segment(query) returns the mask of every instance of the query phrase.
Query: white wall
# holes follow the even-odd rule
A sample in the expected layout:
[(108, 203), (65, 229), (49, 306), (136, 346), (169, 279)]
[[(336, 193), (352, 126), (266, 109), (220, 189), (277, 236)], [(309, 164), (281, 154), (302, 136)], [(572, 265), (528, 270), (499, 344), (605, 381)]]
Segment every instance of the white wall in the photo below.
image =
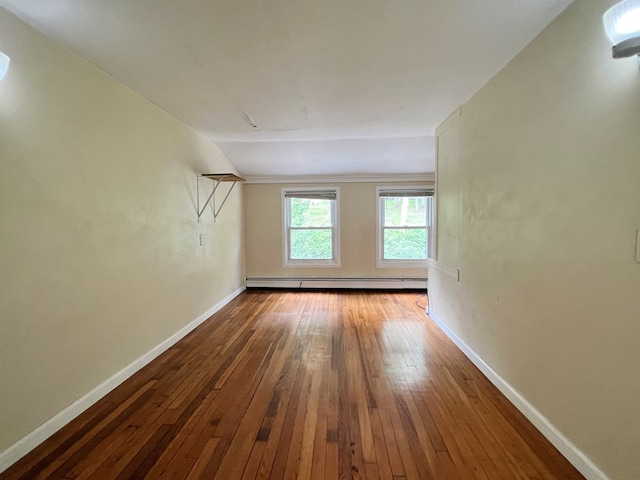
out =
[[(601, 15), (614, 1), (577, 0), (461, 108), (458, 139), (459, 187), (453, 182), (438, 184), (438, 200), (456, 195), (461, 203), (459, 225), (450, 225), (453, 216), (439, 219), (439, 233), (459, 229), (459, 283), (432, 268), (429, 280), (431, 307), (439, 318), (579, 450), (611, 479), (640, 479), (640, 279), (640, 264), (635, 261), (636, 230), (640, 228), (640, 72), (636, 59), (613, 60), (602, 26)], [(446, 239), (438, 235), (438, 252)]]
[[(0, 88), (0, 453), (10, 446), (243, 285), (242, 189), (233, 193), (214, 226), (210, 210), (199, 225), (195, 207), (196, 172), (229, 171), (233, 167), (214, 144), (64, 48), (56, 45), (0, 8), (0, 49), (11, 57), (11, 67)], [(200, 248), (197, 235), (206, 234), (206, 245)]]

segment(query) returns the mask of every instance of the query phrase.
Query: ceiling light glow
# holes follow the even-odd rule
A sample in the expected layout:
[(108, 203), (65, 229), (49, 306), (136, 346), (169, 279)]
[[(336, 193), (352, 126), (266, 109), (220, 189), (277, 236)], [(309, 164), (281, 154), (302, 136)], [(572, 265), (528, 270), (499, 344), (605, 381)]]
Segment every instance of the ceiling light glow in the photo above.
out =
[(4, 76), (5, 76), (7, 72), (9, 67), (10, 59), (7, 55), (1, 52), (0, 53), (0, 80), (2, 80)]
[(606, 11), (603, 17), (604, 28), (609, 38), (613, 44), (613, 58), (622, 58), (640, 54), (640, 0), (624, 0)]
[(618, 32), (622, 35), (628, 35), (633, 34), (638, 32), (640, 24), (640, 8), (636, 8), (632, 10), (625, 13), (618, 21), (616, 27)]

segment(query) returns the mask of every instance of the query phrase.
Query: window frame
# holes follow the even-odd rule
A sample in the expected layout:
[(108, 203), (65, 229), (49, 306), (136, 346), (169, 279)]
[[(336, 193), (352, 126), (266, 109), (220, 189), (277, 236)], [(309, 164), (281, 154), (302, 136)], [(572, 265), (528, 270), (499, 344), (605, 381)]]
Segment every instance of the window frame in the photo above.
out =
[[(282, 187), (281, 193), (282, 231), (282, 264), (284, 268), (298, 267), (331, 268), (340, 267), (340, 187), (330, 186), (307, 186), (305, 187)], [(310, 191), (322, 191), (331, 192), (335, 191), (337, 197), (333, 202), (331, 212), (333, 224), (331, 228), (332, 232), (332, 248), (333, 258), (329, 259), (290, 259), (290, 231), (300, 227), (291, 227), (291, 216), (290, 199), (285, 196), (286, 193), (297, 192), (305, 193)], [(316, 227), (320, 229), (324, 229), (329, 227)]]
[[(377, 268), (423, 268), (427, 267), (432, 242), (433, 222), (433, 193), (425, 196), (429, 199), (427, 204), (426, 221), (425, 227), (385, 227), (385, 223), (383, 203), (385, 197), (381, 196), (381, 192), (388, 191), (411, 191), (422, 190), (433, 191), (433, 186), (418, 185), (406, 186), (376, 186), (376, 216), (377, 220), (376, 245), (377, 252), (376, 265)], [(424, 259), (384, 259), (384, 233), (387, 228), (405, 229), (412, 228), (426, 230), (427, 240), (426, 250)]]

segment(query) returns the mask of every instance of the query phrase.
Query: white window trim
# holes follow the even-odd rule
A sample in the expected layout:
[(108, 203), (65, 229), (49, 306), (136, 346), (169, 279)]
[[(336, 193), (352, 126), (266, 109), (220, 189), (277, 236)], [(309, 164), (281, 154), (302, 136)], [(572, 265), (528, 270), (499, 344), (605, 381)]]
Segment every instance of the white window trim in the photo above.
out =
[[(376, 243), (377, 254), (376, 263), (376, 268), (423, 268), (427, 267), (429, 254), (432, 238), (432, 219), (433, 199), (432, 202), (432, 208), (427, 210), (427, 223), (426, 227), (427, 231), (427, 258), (418, 260), (398, 260), (384, 259), (384, 244), (383, 237), (384, 233), (383, 220), (383, 210), (381, 207), (383, 197), (380, 197), (380, 192), (386, 190), (414, 190), (424, 187), (421, 185), (415, 185), (411, 186), (376, 186), (376, 216), (377, 220)], [(415, 227), (419, 229), (424, 227)]]
[[(309, 267), (318, 268), (337, 268), (341, 266), (340, 245), (340, 187), (328, 186), (307, 186), (303, 187), (282, 187), (281, 192), (282, 244), (282, 264), (284, 268), (305, 268)], [(285, 196), (285, 192), (297, 191), (301, 192), (306, 191), (317, 191), (319, 190), (330, 190), (336, 192), (335, 207), (333, 213), (334, 219), (333, 234), (332, 238), (333, 242), (333, 259), (322, 260), (314, 259), (289, 259), (289, 205)]]

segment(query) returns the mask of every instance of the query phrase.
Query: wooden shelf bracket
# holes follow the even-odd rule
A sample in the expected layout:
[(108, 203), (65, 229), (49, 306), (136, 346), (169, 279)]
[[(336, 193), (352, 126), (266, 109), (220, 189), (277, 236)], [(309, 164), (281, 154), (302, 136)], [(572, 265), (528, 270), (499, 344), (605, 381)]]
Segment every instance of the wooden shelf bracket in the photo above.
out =
[[(222, 208), (232, 191), (236, 183), (246, 181), (243, 178), (231, 173), (221, 173), (219, 174), (201, 174), (197, 176), (197, 204), (198, 222), (209, 204), (212, 201), (214, 217), (214, 223)], [(205, 178), (213, 181), (214, 183), (211, 193), (202, 207), (200, 207), (200, 178)], [(222, 182), (233, 182), (222, 201), (216, 209), (215, 193)]]

